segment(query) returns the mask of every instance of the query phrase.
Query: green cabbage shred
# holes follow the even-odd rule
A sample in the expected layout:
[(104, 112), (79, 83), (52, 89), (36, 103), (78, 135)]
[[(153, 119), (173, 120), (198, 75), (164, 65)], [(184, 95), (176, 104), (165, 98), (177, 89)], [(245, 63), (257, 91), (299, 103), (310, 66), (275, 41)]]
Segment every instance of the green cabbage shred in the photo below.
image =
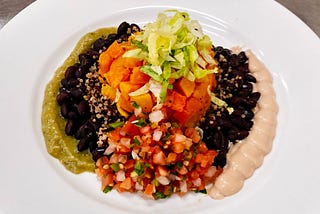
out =
[(207, 64), (216, 64), (216, 62), (209, 52), (212, 47), (212, 43), (209, 36), (203, 34), (201, 26), (199, 22), (194, 20), (190, 20), (188, 13), (175, 10), (169, 10), (159, 14), (156, 21), (146, 25), (144, 30), (134, 35), (132, 42), (137, 48), (132, 50), (124, 55), (128, 57), (136, 57), (145, 60), (146, 64), (141, 67), (141, 71), (162, 84), (162, 89), (160, 95), (161, 103), (165, 100), (168, 87), (170, 88), (168, 81), (170, 78), (177, 79), (184, 77), (192, 81), (202, 78), (211, 73), (215, 73), (214, 69), (206, 69), (200, 65)]

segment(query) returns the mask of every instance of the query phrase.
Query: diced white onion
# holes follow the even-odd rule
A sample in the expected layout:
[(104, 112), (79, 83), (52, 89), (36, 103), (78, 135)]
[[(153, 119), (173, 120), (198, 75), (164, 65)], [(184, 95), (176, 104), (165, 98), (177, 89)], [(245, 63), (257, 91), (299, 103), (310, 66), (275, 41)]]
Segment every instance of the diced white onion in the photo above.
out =
[(198, 178), (194, 180), (193, 183), (196, 187), (199, 187), (201, 184), (201, 180), (202, 179)]
[(134, 112), (135, 116), (139, 116), (142, 112), (142, 108), (139, 106), (138, 108), (134, 108)]
[(165, 176), (160, 176), (157, 178), (156, 179), (160, 184), (164, 185), (168, 185), (170, 182), (170, 180)]
[(136, 160), (140, 159), (140, 158), (137, 153), (133, 150), (132, 150), (131, 154), (133, 159)]
[(199, 56), (196, 60), (196, 62), (199, 66), (203, 68), (203, 69), (206, 68), (207, 63), (203, 58)]
[(135, 189), (138, 190), (143, 190), (143, 186), (137, 182), (135, 184)]
[(127, 156), (125, 155), (119, 155), (118, 160), (119, 163), (126, 163), (127, 161)]
[(187, 184), (185, 180), (181, 181), (180, 182), (180, 188), (181, 192), (187, 192)]
[(213, 176), (215, 175), (213, 174), (215, 174), (217, 170), (215, 166), (211, 166), (205, 174), (205, 177), (209, 177), (209, 178)]
[(157, 129), (155, 131), (154, 129), (153, 138), (154, 141), (159, 141), (161, 139), (162, 135), (163, 134), (161, 130)]
[(158, 110), (154, 111), (149, 114), (149, 118), (150, 122), (155, 123), (160, 122), (164, 117), (164, 116), (161, 110)]
[(131, 139), (129, 138), (121, 138), (120, 140), (120, 144), (121, 144), (129, 148), (130, 146)]
[(184, 135), (176, 133), (173, 138), (173, 141), (178, 142), (184, 142), (185, 141), (187, 137)]
[(125, 179), (125, 172), (122, 170), (121, 170), (117, 172), (116, 175), (116, 180), (119, 181), (124, 181)]
[(136, 96), (148, 93), (150, 84), (148, 83), (146, 83), (146, 84), (135, 91), (128, 94), (130, 96)]
[(104, 155), (110, 155), (111, 154), (115, 151), (116, 147), (114, 144), (109, 144), (109, 145), (104, 152)]

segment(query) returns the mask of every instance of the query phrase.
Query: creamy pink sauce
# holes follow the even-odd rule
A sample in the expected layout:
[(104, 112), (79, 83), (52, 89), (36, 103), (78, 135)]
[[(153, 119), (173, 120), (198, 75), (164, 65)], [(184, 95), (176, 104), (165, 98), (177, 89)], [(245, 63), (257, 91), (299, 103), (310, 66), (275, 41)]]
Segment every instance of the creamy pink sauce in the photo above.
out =
[[(263, 63), (249, 50), (247, 50), (246, 54), (249, 60), (249, 69), (252, 74), (257, 80), (257, 81), (253, 90), (261, 92), (261, 96), (254, 111), (255, 112), (254, 125), (251, 130), (249, 136), (245, 139), (232, 146), (229, 151), (227, 157), (227, 163), (222, 174), (217, 179), (212, 187), (208, 190), (208, 194), (215, 199), (222, 199), (226, 196), (232, 195), (238, 192), (243, 186), (245, 180), (251, 176), (258, 167), (260, 167), (263, 162), (265, 156), (272, 150), (273, 137), (274, 139), (277, 120), (276, 120), (278, 109), (276, 101), (275, 94), (272, 84), (272, 77), (270, 73)], [(239, 52), (240, 48), (235, 48), (233, 52)]]

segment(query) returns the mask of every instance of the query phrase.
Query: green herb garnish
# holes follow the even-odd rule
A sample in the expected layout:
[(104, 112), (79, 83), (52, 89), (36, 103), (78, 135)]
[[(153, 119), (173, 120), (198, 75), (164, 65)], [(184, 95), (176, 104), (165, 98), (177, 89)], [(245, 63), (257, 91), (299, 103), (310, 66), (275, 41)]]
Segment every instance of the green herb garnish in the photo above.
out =
[(135, 136), (133, 140), (135, 144), (140, 145), (140, 142)]
[(132, 102), (132, 106), (136, 109), (140, 107), (136, 102)]
[(183, 163), (181, 162), (177, 162), (175, 165), (180, 169), (183, 165)]
[(142, 175), (144, 172), (144, 168), (143, 164), (139, 161), (137, 161), (134, 167), (134, 169), (138, 176)]
[(120, 168), (118, 163), (114, 163), (110, 165), (111, 169), (116, 172), (117, 172), (121, 169)]
[(197, 193), (200, 193), (207, 194), (207, 190), (205, 189), (201, 190), (196, 190), (193, 192)]
[(104, 193), (107, 193), (111, 191), (112, 189), (112, 187), (108, 186), (106, 186), (103, 190)]
[(156, 192), (155, 194), (155, 198), (158, 199), (163, 199), (168, 197), (168, 196), (161, 192)]
[(119, 121), (117, 122), (109, 123), (108, 126), (115, 129), (123, 125), (125, 123), (123, 121)]
[(140, 119), (139, 120), (134, 122), (133, 124), (138, 127), (140, 128), (146, 125), (145, 119), (142, 118)]

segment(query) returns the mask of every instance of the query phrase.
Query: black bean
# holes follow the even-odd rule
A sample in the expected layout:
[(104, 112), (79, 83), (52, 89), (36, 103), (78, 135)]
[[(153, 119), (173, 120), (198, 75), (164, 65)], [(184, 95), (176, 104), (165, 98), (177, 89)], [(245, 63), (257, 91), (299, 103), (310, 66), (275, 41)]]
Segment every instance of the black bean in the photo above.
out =
[(64, 102), (61, 106), (60, 112), (61, 110), (61, 115), (66, 118), (68, 118), (69, 108), (69, 106), (65, 103)]
[(82, 116), (88, 114), (90, 112), (90, 108), (88, 102), (84, 100), (82, 101), (80, 101), (77, 107), (77, 110), (80, 116)]
[(244, 89), (249, 91), (249, 93), (251, 93), (253, 89), (253, 85), (250, 83), (245, 83), (247, 84), (243, 84), (242, 87)]
[(230, 141), (234, 141), (233, 142), (238, 139), (238, 132), (239, 132), (238, 128), (234, 127), (232, 129), (228, 130), (227, 135)]
[(93, 49), (89, 49), (87, 52), (87, 53), (90, 57), (90, 58), (94, 59), (98, 59), (99, 55), (99, 52)]
[(81, 79), (85, 78), (85, 76), (88, 71), (88, 67), (84, 66), (81, 66), (76, 70), (75, 75), (77, 78), (81, 78)]
[(237, 134), (238, 136), (237, 135), (238, 140), (242, 140), (246, 138), (249, 134), (249, 132), (245, 130), (241, 130), (243, 131), (239, 131)]
[(237, 96), (244, 98), (248, 97), (250, 93), (249, 90), (250, 89), (245, 89), (241, 88), (241, 89), (237, 94)]
[(241, 51), (238, 55), (239, 60), (242, 65), (244, 63), (247, 62), (248, 59), (245, 53), (246, 52)]
[(114, 33), (113, 34), (109, 34), (107, 38), (107, 39), (111, 41), (115, 41), (118, 37), (118, 35)]
[(232, 123), (238, 127), (238, 128), (242, 128), (244, 126), (245, 122), (246, 122), (244, 118), (237, 116), (235, 116), (231, 118)]
[(218, 47), (214, 47), (214, 51), (218, 54), (219, 54), (223, 51), (223, 47), (221, 46), (216, 46)]
[(74, 78), (72, 78), (68, 80), (68, 84), (69, 88), (71, 88), (75, 87), (79, 84), (79, 80)]
[(241, 97), (237, 96), (233, 96), (230, 100), (231, 107), (232, 106), (239, 106), (242, 102), (243, 104), (243, 100), (245, 100)]
[(80, 117), (79, 116), (77, 112), (75, 111), (69, 111), (68, 114), (68, 118), (72, 119), (76, 119)]
[[(91, 153), (98, 147), (96, 146), (98, 146), (96, 141), (92, 140), (91, 140), (89, 144), (89, 149)], [(102, 149), (103, 149), (103, 153), (105, 149), (106, 148), (102, 148), (101, 147), (99, 151)]]
[(118, 42), (120, 42), (120, 43), (128, 40), (129, 36), (127, 34), (123, 34), (119, 37)]
[(244, 73), (249, 73), (249, 70), (247, 62), (246, 64), (242, 64), (237, 67), (237, 69)]
[(92, 63), (93, 62), (91, 57), (87, 54), (81, 54), (78, 56), (80, 63), (81, 66), (91, 65)]
[(140, 27), (136, 24), (131, 24), (130, 26), (131, 30), (131, 34), (132, 33), (140, 32)]
[(246, 119), (249, 120), (253, 119), (254, 115), (253, 111), (249, 109), (245, 110), (244, 110), (243, 114), (244, 114)]
[(76, 135), (79, 138), (89, 138), (93, 137), (94, 133), (95, 134), (93, 129), (87, 125), (85, 124), (81, 126), (80, 127), (77, 132)]
[(256, 106), (257, 102), (256, 100), (248, 98), (249, 99), (244, 99), (242, 103), (244, 107), (245, 106), (248, 108), (252, 109)]
[(217, 117), (217, 119), (216, 119), (218, 124), (223, 128), (229, 129), (233, 127), (233, 126), (230, 120), (227, 119), (229, 118), (223, 117)]
[(130, 29), (130, 24), (129, 24), (126, 22), (122, 22), (119, 26), (117, 30), (117, 33), (118, 35), (122, 35), (127, 34), (128, 29)]
[(69, 82), (68, 80), (64, 78), (64, 79), (61, 80), (61, 85), (66, 89), (70, 89)]
[(83, 138), (78, 142), (78, 143), (77, 147), (80, 152), (85, 150), (89, 148), (89, 141), (87, 139)]
[(236, 67), (239, 66), (240, 62), (240, 60), (236, 54), (232, 54), (230, 57), (230, 64), (232, 67)]
[(250, 95), (250, 99), (256, 102), (260, 99), (261, 93), (259, 92), (255, 92)]
[(68, 92), (64, 91), (63, 91), (59, 93), (56, 99), (59, 105), (61, 105), (65, 102), (69, 100), (70, 96)]
[(70, 136), (74, 134), (75, 132), (76, 126), (76, 122), (73, 120), (68, 120), (65, 127), (65, 133)]
[(220, 151), (222, 152), (219, 152), (217, 156), (216, 156), (214, 160), (213, 165), (214, 166), (224, 167), (225, 166), (227, 161), (226, 156), (226, 152), (224, 151)]
[(93, 44), (93, 49), (96, 51), (102, 50), (106, 43), (106, 40), (102, 38), (100, 38), (96, 40)]
[(104, 156), (103, 152), (106, 150), (103, 148), (99, 148), (99, 147), (95, 149), (92, 151), (92, 157), (94, 161), (96, 161), (103, 156)]
[(248, 131), (250, 131), (250, 129), (251, 129), (253, 125), (253, 121), (246, 121), (244, 124), (243, 128)]
[(245, 76), (246, 81), (256, 83), (256, 78), (250, 74), (248, 72)]
[(74, 87), (75, 88), (71, 88), (70, 91), (71, 95), (75, 98), (78, 99), (82, 98), (84, 94), (82, 90), (80, 88)]
[(75, 71), (77, 70), (78, 66), (74, 65), (73, 66), (69, 66), (66, 70), (65, 73), (65, 77), (67, 80), (71, 78), (74, 78), (75, 76)]

